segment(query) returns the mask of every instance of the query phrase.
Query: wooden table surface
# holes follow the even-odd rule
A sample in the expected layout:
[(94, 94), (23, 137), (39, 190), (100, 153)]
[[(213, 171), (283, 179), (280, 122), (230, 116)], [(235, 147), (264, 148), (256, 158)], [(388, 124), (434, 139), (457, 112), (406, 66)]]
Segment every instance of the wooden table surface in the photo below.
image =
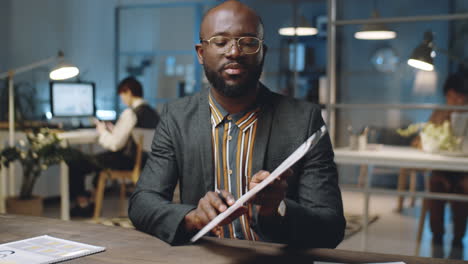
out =
[(88, 264), (125, 263), (135, 264), (150, 263), (208, 263), (229, 263), (233, 264), (240, 263), (281, 263), (285, 264), (300, 263), (311, 263), (315, 260), (343, 263), (363, 263), (380, 262), (403, 261), (408, 264), (463, 264), (467, 264), (467, 261), (461, 261), (404, 256), (328, 249), (311, 249), (307, 250), (289, 249), (283, 245), (257, 242), (209, 238), (204, 238), (194, 245), (178, 246), (172, 247), (156, 238), (135, 230), (73, 221), (64, 221), (56, 219), (9, 215), (0, 215), (0, 243), (4, 243), (45, 234), (65, 239), (106, 247), (106, 251), (101, 253), (72, 260), (66, 263), (84, 263)]

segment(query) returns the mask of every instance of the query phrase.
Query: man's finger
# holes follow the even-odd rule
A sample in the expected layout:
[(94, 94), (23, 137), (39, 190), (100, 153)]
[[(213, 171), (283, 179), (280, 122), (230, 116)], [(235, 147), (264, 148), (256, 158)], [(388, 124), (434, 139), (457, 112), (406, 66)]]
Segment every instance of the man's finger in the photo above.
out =
[(257, 184), (261, 182), (271, 174), (267, 171), (264, 171), (262, 170), (258, 172), (252, 177), (251, 182), (252, 183)]
[(213, 207), (211, 205), (206, 197), (205, 197), (200, 200), (196, 213), (197, 211), (197, 216), (202, 224), (202, 225), (206, 225), (212, 218), (210, 217), (216, 217), (217, 214)]
[(225, 190), (220, 190), (218, 193), (219, 197), (229, 206), (233, 205), (235, 202), (234, 196), (232, 194)]
[(214, 235), (220, 237), (221, 235), (221, 226), (217, 226), (215, 227), (210, 231), (214, 234)]
[(211, 205), (214, 208), (219, 212), (223, 212), (227, 209), (227, 205), (222, 196), (217, 192), (210, 192), (205, 196), (208, 198)]
[[(266, 187), (269, 189), (271, 189), (267, 191), (269, 192), (271, 190), (271, 192), (276, 192), (280, 190), (286, 190), (288, 185), (287, 180), (285, 179), (279, 179), (277, 180), (276, 180)], [(266, 188), (263, 190), (266, 191)]]
[(292, 176), (294, 172), (293, 171), (290, 167), (289, 169), (288, 169), (280, 175), (277, 179), (282, 179), (280, 180), (286, 179), (291, 176)]

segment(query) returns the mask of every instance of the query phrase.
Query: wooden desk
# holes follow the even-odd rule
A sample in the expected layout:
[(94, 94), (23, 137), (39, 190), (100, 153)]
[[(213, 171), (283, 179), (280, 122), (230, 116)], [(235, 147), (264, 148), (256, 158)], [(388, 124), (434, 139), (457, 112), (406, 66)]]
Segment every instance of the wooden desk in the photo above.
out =
[[(57, 134), (59, 139), (61, 139), (64, 145), (81, 144), (88, 144), (95, 143), (99, 135), (96, 129), (80, 129), (78, 130), (70, 131)], [(60, 164), (60, 182), (61, 204), (61, 220), (70, 220), (70, 212), (69, 189), (69, 172), (68, 167), (66, 163), (62, 161)]]
[(435, 170), (464, 171), (468, 171), (468, 157), (449, 156), (429, 153), (411, 147), (407, 147), (383, 145), (377, 145), (375, 148), (362, 150), (351, 150), (348, 148), (335, 148), (335, 163), (340, 164), (367, 166), (367, 171), (363, 172), (370, 176), (366, 178), (366, 182), (364, 188), (353, 188), (342, 186), (341, 189), (351, 191), (360, 192), (364, 193), (364, 199), (363, 238), (362, 249), (365, 250), (367, 246), (367, 242), (369, 206), (370, 194), (374, 193), (410, 196), (426, 198), (435, 198), (449, 200), (455, 200), (468, 201), (468, 196), (459, 194), (454, 194), (432, 193), (427, 190), (424, 192), (409, 192), (393, 190), (384, 190), (370, 187), (370, 184), (373, 166), (386, 166), (402, 168), (413, 168)]
[(62, 238), (107, 247), (106, 251), (101, 253), (72, 260), (67, 263), (84, 263), (88, 264), (101, 263), (130, 263), (134, 264), (165, 263), (229, 263), (233, 264), (238, 263), (311, 263), (315, 260), (343, 263), (365, 263), (380, 262), (403, 261), (408, 264), (467, 264), (467, 261), (461, 261), (372, 253), (367, 253), (341, 250), (321, 249), (297, 250), (287, 249), (284, 245), (247, 241), (207, 238), (203, 238), (199, 243), (192, 245), (172, 247), (156, 238), (132, 229), (127, 229), (116, 227), (109, 227), (102, 225), (45, 218), (8, 215), (0, 215), (0, 243), (4, 243), (46, 234)]

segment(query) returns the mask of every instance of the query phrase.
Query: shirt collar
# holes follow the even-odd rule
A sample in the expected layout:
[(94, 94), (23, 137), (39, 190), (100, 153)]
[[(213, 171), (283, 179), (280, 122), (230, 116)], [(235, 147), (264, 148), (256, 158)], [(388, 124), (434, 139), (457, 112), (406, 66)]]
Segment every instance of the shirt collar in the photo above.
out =
[(141, 105), (145, 103), (145, 101), (141, 98), (137, 98), (135, 99), (134, 99), (132, 103), (131, 108), (134, 109)]
[(216, 126), (217, 126), (222, 123), (222, 122), (226, 117), (229, 113), (223, 108), (221, 107), (211, 94), (211, 92), (210, 91), (208, 95), (209, 99), (209, 104), (211, 113), (212, 121), (215, 125)]
[(253, 113), (257, 114), (260, 110), (260, 106), (258, 106), (258, 103), (255, 103), (253, 107), (246, 111), (230, 115), (216, 100), (211, 94), (211, 92), (210, 91), (208, 95), (209, 99), (209, 103), (211, 112), (212, 120), (216, 126), (220, 125), (225, 120), (229, 117), (235, 124), (239, 126), (242, 122), (249, 117), (251, 117)]

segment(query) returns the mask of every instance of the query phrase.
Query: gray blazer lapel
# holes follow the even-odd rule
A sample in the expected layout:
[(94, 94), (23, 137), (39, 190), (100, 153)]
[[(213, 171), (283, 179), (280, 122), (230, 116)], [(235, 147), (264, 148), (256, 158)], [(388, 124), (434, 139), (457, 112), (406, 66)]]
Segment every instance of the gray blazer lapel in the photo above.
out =
[(208, 99), (208, 89), (203, 88), (199, 98), (198, 125), (198, 130), (195, 134), (194, 140), (199, 143), (200, 146), (198, 155), (201, 157), (202, 166), (202, 170), (205, 186), (206, 191), (210, 191), (214, 190), (213, 158), (212, 143), (211, 128), (210, 113)]
[(255, 139), (255, 143), (253, 151), (252, 168), (252, 176), (260, 170), (264, 169), (264, 161), (270, 135), (273, 116), (273, 112), (274, 110), (269, 103), (271, 99), (271, 93), (266, 87), (262, 85), (262, 94), (260, 99), (262, 106), (257, 122), (257, 129)]

